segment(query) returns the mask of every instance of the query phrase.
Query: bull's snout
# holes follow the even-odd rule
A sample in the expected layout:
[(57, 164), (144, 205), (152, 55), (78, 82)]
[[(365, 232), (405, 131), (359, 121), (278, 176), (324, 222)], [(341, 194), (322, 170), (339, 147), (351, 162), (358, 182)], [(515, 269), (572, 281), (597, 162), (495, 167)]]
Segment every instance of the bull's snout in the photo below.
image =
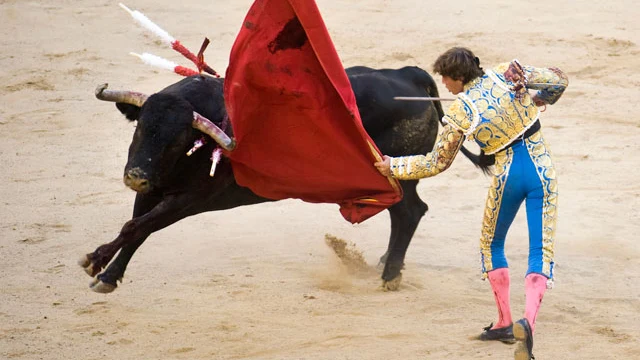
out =
[(125, 185), (133, 190), (137, 192), (144, 193), (148, 192), (150, 188), (150, 184), (144, 171), (138, 168), (134, 168), (129, 170), (125, 172), (123, 180)]

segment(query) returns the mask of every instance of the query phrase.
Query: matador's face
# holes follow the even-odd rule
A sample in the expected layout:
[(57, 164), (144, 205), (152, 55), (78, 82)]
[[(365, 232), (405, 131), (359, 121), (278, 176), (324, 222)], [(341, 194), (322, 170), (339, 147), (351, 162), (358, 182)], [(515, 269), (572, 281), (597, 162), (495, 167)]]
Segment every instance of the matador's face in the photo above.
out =
[(455, 95), (463, 91), (464, 87), (462, 80), (455, 80), (448, 76), (443, 75), (442, 78), (442, 82), (448, 90), (450, 92)]

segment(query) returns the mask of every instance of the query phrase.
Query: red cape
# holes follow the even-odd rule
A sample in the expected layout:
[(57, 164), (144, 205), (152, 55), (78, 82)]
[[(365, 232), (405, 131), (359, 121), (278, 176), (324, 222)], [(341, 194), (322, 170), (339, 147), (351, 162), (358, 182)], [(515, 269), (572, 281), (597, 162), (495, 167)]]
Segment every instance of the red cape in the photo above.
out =
[(337, 203), (344, 218), (353, 223), (361, 222), (401, 200), (402, 194), (398, 181), (381, 176), (372, 163), (381, 157), (380, 152), (363, 128), (351, 86), (315, 2), (311, 0), (256, 0), (250, 9), (232, 49), (224, 85), (225, 101), (237, 143), (236, 149), (225, 154), (230, 157), (236, 181), (261, 196), (272, 199), (296, 198), (313, 203)]

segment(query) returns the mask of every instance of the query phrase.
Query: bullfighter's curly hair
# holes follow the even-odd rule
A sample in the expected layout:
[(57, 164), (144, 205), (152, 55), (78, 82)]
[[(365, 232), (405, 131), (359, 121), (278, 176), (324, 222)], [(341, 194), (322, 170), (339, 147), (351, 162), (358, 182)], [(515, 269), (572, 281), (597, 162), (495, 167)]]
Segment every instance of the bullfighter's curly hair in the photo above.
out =
[(463, 47), (453, 47), (438, 57), (433, 66), (434, 72), (451, 78), (455, 80), (462, 80), (463, 84), (465, 84), (478, 77), (484, 75), (484, 71), (480, 66), (480, 62), (479, 58), (475, 56), (471, 50)]

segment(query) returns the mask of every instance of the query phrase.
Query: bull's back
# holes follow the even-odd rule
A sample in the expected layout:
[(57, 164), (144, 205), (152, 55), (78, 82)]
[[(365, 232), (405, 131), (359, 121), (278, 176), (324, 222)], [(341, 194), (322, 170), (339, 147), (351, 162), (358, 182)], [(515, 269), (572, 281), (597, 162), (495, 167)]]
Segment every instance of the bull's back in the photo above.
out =
[(431, 76), (425, 71), (417, 67), (406, 67), (399, 69), (375, 69), (359, 66), (346, 69), (354, 92), (362, 121), (365, 129), (383, 153), (392, 156), (416, 154), (423, 154), (432, 149), (438, 130), (439, 112), (432, 102), (403, 101), (393, 100), (397, 96), (409, 96), (413, 97), (438, 96), (437, 88)]

